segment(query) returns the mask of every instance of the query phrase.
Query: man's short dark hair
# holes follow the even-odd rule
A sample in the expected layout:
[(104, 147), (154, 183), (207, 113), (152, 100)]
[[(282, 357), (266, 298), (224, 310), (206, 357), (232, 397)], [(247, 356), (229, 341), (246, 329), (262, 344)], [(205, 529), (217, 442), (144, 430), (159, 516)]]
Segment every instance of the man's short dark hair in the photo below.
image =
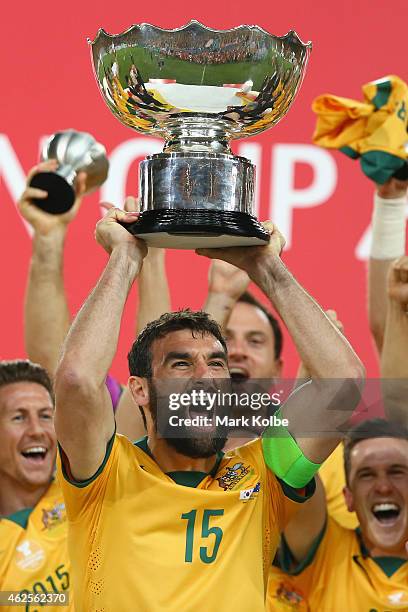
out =
[(212, 335), (218, 340), (227, 355), (227, 347), (219, 325), (206, 313), (202, 311), (193, 312), (189, 308), (175, 312), (165, 313), (159, 318), (147, 324), (133, 344), (128, 356), (129, 369), (130, 375), (148, 378), (152, 377), (152, 359), (151, 348), (154, 341), (165, 336), (174, 331), (186, 330), (190, 330), (194, 338), (197, 334), (204, 335)]
[(344, 441), (344, 466), (347, 486), (349, 483), (349, 477), (351, 466), (351, 453), (353, 449), (360, 441), (377, 438), (391, 438), (404, 439), (408, 441), (408, 429), (399, 423), (379, 418), (366, 420), (360, 423), (348, 431)]
[(50, 378), (46, 370), (39, 365), (28, 360), (9, 360), (7, 361), (0, 361), (0, 387), (10, 384), (22, 382), (32, 382), (42, 385), (48, 392), (53, 402), (54, 402), (53, 386)]
[(241, 295), (237, 301), (238, 302), (249, 304), (258, 308), (266, 315), (271, 326), (273, 333), (274, 337), (275, 355), (275, 359), (279, 359), (281, 355), (283, 346), (283, 337), (280, 325), (278, 321), (266, 307), (254, 297), (251, 293), (246, 291)]

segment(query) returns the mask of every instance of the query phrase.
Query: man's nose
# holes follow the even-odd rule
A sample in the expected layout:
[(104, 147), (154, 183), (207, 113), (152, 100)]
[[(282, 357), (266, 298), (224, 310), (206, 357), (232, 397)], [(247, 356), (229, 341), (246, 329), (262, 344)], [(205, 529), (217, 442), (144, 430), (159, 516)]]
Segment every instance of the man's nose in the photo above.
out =
[(210, 368), (208, 365), (205, 360), (201, 360), (197, 362), (196, 363), (194, 369), (194, 378), (198, 381), (201, 379), (207, 379), (211, 378)]
[(247, 356), (247, 350), (245, 341), (243, 339), (236, 338), (227, 340), (228, 353), (230, 360), (233, 356), (236, 359), (245, 359)]
[(27, 434), (28, 434), (32, 436), (42, 436), (44, 432), (44, 428), (39, 418), (37, 417), (30, 417), (27, 424)]
[(389, 478), (385, 475), (377, 478), (375, 485), (376, 491), (382, 494), (388, 493), (393, 488)]

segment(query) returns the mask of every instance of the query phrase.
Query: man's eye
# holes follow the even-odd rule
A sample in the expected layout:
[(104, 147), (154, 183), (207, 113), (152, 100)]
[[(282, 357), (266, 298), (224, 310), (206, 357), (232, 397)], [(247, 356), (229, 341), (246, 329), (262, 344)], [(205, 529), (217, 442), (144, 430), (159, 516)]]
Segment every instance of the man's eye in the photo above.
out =
[(188, 367), (189, 365), (189, 363), (185, 361), (177, 361), (172, 364), (172, 367)]
[(365, 480), (370, 478), (374, 475), (372, 473), (368, 472), (364, 472), (360, 474), (360, 479), (365, 479)]
[(407, 474), (405, 470), (401, 468), (396, 468), (390, 471), (391, 476), (392, 475), (401, 476), (406, 476)]
[(12, 417), (12, 421), (17, 422), (22, 421), (24, 417), (23, 416), (22, 414), (17, 414), (19, 415), (15, 415)]
[(49, 421), (53, 419), (53, 415), (51, 414), (46, 413), (41, 415), (41, 419)]
[(226, 366), (226, 364), (224, 362), (220, 361), (213, 361), (208, 364), (212, 367), (216, 367), (225, 368)]
[(255, 345), (262, 345), (264, 343), (262, 339), (260, 338), (251, 338), (249, 341), (250, 344)]

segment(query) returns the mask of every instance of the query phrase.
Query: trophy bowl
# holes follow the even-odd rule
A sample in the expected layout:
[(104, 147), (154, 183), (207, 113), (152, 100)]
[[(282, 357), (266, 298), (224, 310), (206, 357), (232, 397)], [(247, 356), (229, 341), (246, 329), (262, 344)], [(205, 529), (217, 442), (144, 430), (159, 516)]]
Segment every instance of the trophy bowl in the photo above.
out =
[(83, 171), (87, 173), (85, 194), (89, 193), (101, 185), (106, 179), (108, 174), (109, 164), (104, 146), (96, 141), (94, 137), (89, 133), (68, 129), (54, 134), (49, 137), (42, 148), (40, 157), (42, 161), (57, 159), (59, 166), (55, 172), (42, 172), (35, 174), (29, 185), (49, 192), (47, 198), (33, 200), (36, 206), (51, 214), (62, 214), (68, 211), (73, 206), (75, 199), (75, 180), (79, 172)]
[(253, 215), (255, 168), (249, 160), (232, 154), (230, 147), (231, 140), (255, 135), (276, 124), (288, 110), (301, 84), (311, 49), (311, 43), (304, 44), (293, 30), (282, 37), (271, 35), (258, 26), (241, 26), (225, 31), (210, 29), (195, 20), (180, 28), (167, 30), (148, 24), (134, 25), (121, 34), (111, 35), (100, 29), (94, 41), (90, 42), (95, 76), (101, 93), (110, 110), (123, 124), (141, 133), (159, 136), (165, 140), (163, 152), (146, 158), (140, 165), (139, 193), (141, 200), (141, 215), (138, 221), (126, 228), (153, 246), (181, 248), (213, 247), (264, 244), (270, 237)]

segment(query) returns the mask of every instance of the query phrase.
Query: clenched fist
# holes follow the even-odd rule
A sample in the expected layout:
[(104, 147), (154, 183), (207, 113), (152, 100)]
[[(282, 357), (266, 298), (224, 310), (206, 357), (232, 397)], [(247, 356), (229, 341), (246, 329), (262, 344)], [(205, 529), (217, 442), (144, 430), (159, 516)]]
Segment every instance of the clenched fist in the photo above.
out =
[(224, 295), (236, 300), (245, 292), (249, 284), (250, 280), (246, 272), (224, 261), (215, 259), (211, 264), (209, 269), (208, 290), (210, 294), (219, 294)]
[(67, 226), (75, 217), (80, 207), (86, 186), (86, 180), (87, 176), (85, 172), (78, 173), (75, 183), (75, 188), (76, 198), (74, 204), (70, 210), (63, 214), (55, 215), (42, 210), (33, 203), (33, 199), (43, 199), (47, 197), (47, 192), (41, 189), (35, 188), (30, 186), (31, 179), (37, 174), (41, 172), (52, 172), (57, 170), (58, 166), (57, 160), (52, 159), (40, 163), (31, 169), (27, 177), (27, 181), (26, 188), (19, 200), (18, 204), (18, 208), (21, 214), (30, 224), (37, 234), (46, 235), (58, 228), (65, 230)]
[(121, 224), (132, 223), (136, 221), (140, 213), (136, 212), (127, 212), (121, 209), (113, 207), (112, 205), (104, 204), (104, 208), (108, 208), (107, 214), (97, 223), (96, 227), (95, 236), (98, 243), (106, 250), (108, 254), (111, 254), (114, 248), (126, 244), (135, 249), (135, 252), (138, 252), (142, 260), (147, 253), (147, 247), (144, 241), (130, 234)]
[(261, 270), (266, 262), (272, 258), (279, 257), (285, 245), (285, 239), (275, 225), (270, 220), (262, 223), (264, 227), (269, 233), (270, 237), (269, 241), (266, 245), (258, 246), (228, 247), (217, 249), (197, 249), (195, 253), (214, 259), (219, 259), (235, 266), (246, 272), (253, 281), (255, 276)]

